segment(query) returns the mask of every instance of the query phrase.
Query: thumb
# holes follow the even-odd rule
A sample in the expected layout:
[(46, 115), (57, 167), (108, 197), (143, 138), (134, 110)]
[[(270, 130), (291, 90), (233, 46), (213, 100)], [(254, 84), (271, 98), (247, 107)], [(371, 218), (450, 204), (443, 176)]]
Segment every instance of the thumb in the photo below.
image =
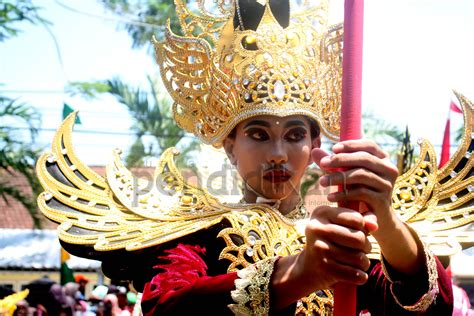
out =
[(320, 148), (315, 148), (311, 151), (311, 155), (314, 162), (320, 167), (320, 163), (321, 159), (327, 156), (329, 156), (329, 154), (325, 151)]
[(378, 224), (376, 215), (371, 211), (369, 209), (365, 202), (360, 202), (359, 206), (359, 210), (361, 213), (364, 219), (365, 225), (365, 229), (369, 232), (373, 232), (377, 230), (378, 230)]

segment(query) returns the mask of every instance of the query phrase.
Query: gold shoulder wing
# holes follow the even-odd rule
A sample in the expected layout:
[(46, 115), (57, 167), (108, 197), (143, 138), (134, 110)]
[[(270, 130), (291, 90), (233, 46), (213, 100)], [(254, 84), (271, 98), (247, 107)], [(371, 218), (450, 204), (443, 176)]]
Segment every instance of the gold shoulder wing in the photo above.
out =
[(220, 254), (220, 259), (226, 259), (232, 262), (227, 271), (235, 271), (239, 270), (268, 257), (279, 256), (284, 256), (298, 253), (303, 249), (305, 241), (304, 228), (305, 221), (301, 221), (301, 230), (298, 225), (289, 221), (277, 211), (263, 204), (255, 204), (253, 205), (240, 205), (240, 209), (236, 209), (224, 215), (229, 222), (231, 226), (220, 231), (219, 236), (224, 239), (226, 246)]
[(420, 142), (420, 155), (415, 165), (408, 171), (397, 179), (392, 197), (393, 207), (403, 221), (407, 223), (417, 231), (422, 239), (439, 255), (450, 255), (460, 250), (462, 244), (474, 243), (474, 178), (473, 174), (474, 156), (472, 152), (474, 148), (474, 136), (473, 105), (467, 98), (456, 92), (455, 93), (463, 109), (464, 117), (464, 133), (459, 147), (449, 161), (440, 170), (437, 165), (436, 154), (432, 145), (424, 140)]
[(58, 228), (59, 238), (66, 243), (91, 246), (97, 251), (106, 251), (124, 249), (131, 251), (151, 247), (181, 237), (211, 226), (221, 221), (230, 209), (209, 194), (204, 190), (188, 184), (175, 166), (173, 158), (178, 152), (173, 148), (165, 151), (159, 161), (153, 178), (149, 181), (135, 177), (124, 166), (116, 153), (113, 161), (107, 166), (105, 179), (83, 164), (74, 153), (71, 141), (71, 134), (76, 112), (66, 119), (58, 130), (54, 138), (51, 152), (44, 153), (38, 160), (36, 168), (37, 175), (45, 191), (38, 196), (38, 206), (46, 217), (60, 224)]

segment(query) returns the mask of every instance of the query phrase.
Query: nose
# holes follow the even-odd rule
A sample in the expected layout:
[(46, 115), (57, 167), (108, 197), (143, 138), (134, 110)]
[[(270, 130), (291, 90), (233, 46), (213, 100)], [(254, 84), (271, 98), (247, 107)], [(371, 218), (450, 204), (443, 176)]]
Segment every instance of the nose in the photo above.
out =
[(272, 164), (281, 164), (286, 163), (288, 159), (288, 155), (286, 149), (284, 145), (281, 141), (277, 141), (272, 144), (267, 156), (267, 161)]

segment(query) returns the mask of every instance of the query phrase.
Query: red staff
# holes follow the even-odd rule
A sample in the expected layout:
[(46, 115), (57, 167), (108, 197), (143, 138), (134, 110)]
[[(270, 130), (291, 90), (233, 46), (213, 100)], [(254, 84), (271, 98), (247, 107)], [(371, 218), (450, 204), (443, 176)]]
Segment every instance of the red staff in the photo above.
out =
[[(342, 89), (341, 124), (340, 137), (340, 141), (357, 139), (361, 138), (361, 98), (362, 76), (362, 57), (363, 35), (363, 16), (364, 0), (345, 0), (344, 18), (343, 66)], [(356, 287), (352, 285), (343, 284), (339, 284), (335, 286), (334, 297), (334, 316), (348, 316), (356, 314)], [(359, 202), (351, 203), (347, 206), (358, 211), (359, 208)]]

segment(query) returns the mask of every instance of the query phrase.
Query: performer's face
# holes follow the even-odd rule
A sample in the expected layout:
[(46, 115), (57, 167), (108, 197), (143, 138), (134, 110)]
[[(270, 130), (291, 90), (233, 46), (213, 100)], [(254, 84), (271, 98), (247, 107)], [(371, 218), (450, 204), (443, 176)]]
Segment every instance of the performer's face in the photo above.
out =
[(299, 193), (300, 181), (308, 165), (312, 162), (310, 153), (313, 146), (320, 146), (319, 136), (312, 139), (310, 121), (306, 117), (298, 115), (285, 117), (279, 117), (267, 115), (250, 118), (237, 125), (234, 131), (224, 142), (224, 147), (230, 160), (236, 167), (243, 180), (253, 189), (263, 196), (270, 199), (282, 199)]

